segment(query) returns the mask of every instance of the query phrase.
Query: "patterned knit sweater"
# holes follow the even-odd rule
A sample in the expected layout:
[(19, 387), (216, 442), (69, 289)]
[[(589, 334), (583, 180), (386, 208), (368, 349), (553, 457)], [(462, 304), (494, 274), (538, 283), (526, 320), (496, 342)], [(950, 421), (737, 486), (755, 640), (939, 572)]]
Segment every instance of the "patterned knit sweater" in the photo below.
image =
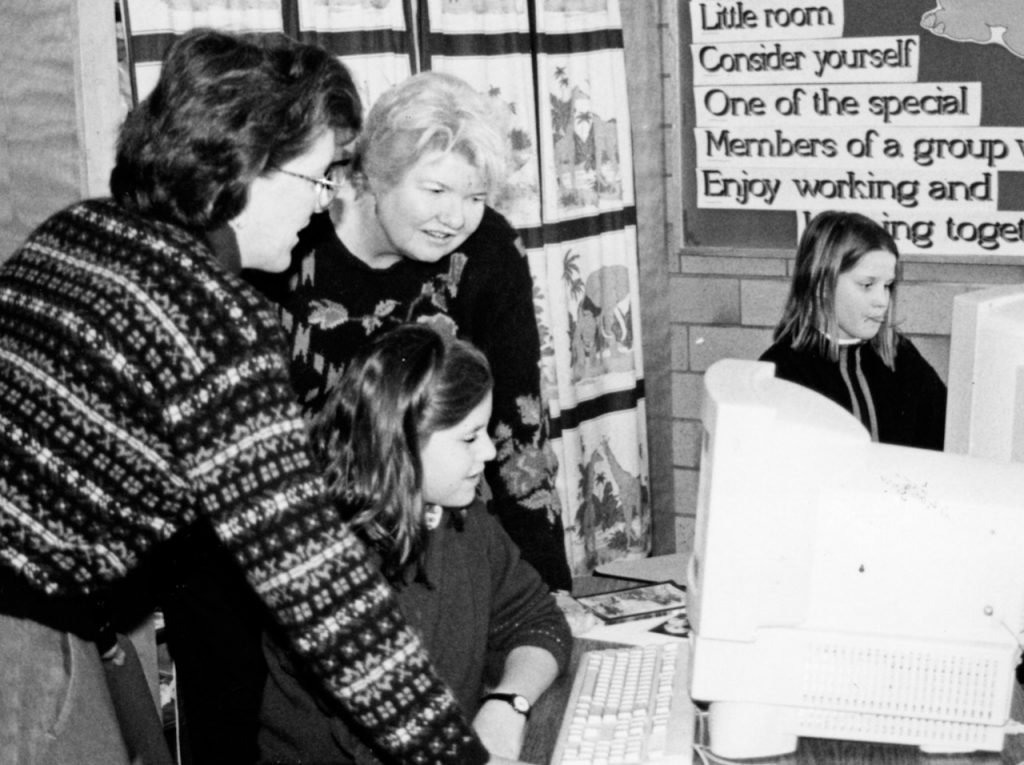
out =
[(551, 589), (571, 590), (571, 576), (566, 557), (559, 503), (554, 481), (557, 462), (547, 442), (542, 423), (539, 362), (541, 353), (533, 295), (533, 283), (526, 258), (517, 245), (518, 232), (498, 213), (488, 207), (478, 228), (457, 251), (431, 264), (404, 258), (385, 269), (372, 269), (344, 247), (327, 213), (315, 215), (301, 235), (288, 275), (257, 275), (253, 282), (281, 306), (283, 322), (291, 338), (293, 382), (308, 412), (317, 410), (353, 355), (382, 333), (404, 322), (429, 322), (443, 331), (455, 332), (475, 343), (487, 355), (495, 381), (491, 429), (498, 455), (486, 468), (487, 483), (494, 495), (489, 507)]
[(131, 215), (109, 200), (90, 200), (73, 206), (44, 222), (0, 272), (0, 609), (92, 638), (105, 620), (119, 616), (118, 585), (149, 561), (164, 541), (200, 516), (208, 518), (297, 651), (346, 711), (372, 730), (377, 743), (398, 763), (485, 762), (487, 754), (458, 711), (453, 697), (431, 669), (418, 638), (405, 624), (390, 590), (369, 564), (365, 548), (335, 517), (311, 460), (304, 423), (289, 382), (287, 355), (276, 312), (258, 293), (220, 267), (205, 244), (180, 229)]

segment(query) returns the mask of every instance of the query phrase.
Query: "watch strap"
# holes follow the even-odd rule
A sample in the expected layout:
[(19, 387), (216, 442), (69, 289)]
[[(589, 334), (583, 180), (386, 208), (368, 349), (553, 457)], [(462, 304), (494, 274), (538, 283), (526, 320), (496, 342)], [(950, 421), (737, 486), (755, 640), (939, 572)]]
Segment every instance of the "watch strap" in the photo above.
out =
[(499, 700), (509, 704), (514, 710), (528, 719), (531, 711), (531, 704), (526, 698), (519, 694), (509, 693), (494, 692), (484, 695), (480, 700), (481, 704), (490, 700)]

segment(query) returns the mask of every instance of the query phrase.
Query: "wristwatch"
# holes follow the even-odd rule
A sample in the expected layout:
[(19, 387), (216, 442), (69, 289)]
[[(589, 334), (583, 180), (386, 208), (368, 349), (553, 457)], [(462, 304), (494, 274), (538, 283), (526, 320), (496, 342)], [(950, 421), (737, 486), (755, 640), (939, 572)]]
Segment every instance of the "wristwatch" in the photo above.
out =
[(531, 708), (531, 704), (524, 696), (514, 693), (502, 693), (496, 692), (484, 695), (481, 699), (481, 704), (490, 700), (499, 700), (508, 703), (517, 712), (521, 714), (528, 719), (530, 715)]

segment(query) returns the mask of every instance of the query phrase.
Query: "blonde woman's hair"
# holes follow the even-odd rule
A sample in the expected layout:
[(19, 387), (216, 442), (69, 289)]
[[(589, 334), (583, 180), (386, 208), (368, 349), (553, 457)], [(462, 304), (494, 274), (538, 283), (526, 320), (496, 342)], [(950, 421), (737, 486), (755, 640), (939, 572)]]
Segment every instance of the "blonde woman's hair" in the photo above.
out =
[(386, 91), (372, 106), (353, 150), (350, 174), (357, 189), (368, 180), (387, 189), (399, 183), (411, 167), (427, 154), (453, 152), (462, 156), (482, 174), (489, 200), (493, 200), (508, 171), (510, 148), (506, 121), (502, 119), (500, 106), (474, 89), (465, 81), (451, 74), (430, 71), (414, 75)]

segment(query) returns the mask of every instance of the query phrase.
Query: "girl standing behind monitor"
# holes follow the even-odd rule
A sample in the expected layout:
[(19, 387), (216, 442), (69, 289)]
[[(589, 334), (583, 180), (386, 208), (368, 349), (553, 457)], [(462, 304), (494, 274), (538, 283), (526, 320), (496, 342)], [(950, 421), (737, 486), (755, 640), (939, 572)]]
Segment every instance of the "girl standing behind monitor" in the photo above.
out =
[(942, 450), (945, 430), (946, 386), (908, 338), (898, 332), (894, 324), (896, 289), (900, 274), (899, 253), (891, 236), (873, 220), (853, 212), (825, 211), (812, 218), (799, 242), (791, 286), (783, 315), (774, 332), (774, 344), (759, 357), (776, 365), (776, 376), (811, 388), (851, 411), (878, 442)]

